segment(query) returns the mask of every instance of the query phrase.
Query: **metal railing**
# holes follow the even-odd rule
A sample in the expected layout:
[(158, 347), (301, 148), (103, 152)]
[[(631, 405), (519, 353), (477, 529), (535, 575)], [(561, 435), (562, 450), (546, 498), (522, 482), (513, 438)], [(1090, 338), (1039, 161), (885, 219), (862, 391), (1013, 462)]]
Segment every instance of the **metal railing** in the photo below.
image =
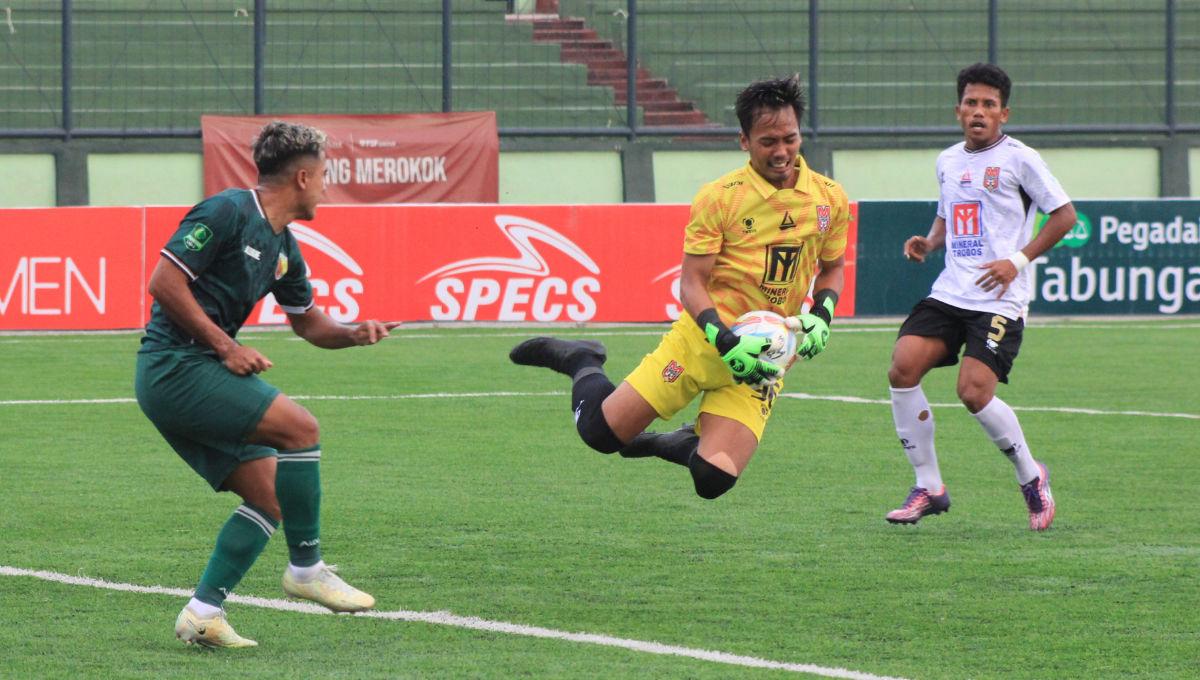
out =
[[(972, 61), (998, 62), (1014, 76), (1014, 132), (1163, 134), (1200, 131), (1200, 0), (1160, 0), (1139, 3), (1093, 0), (1046, 8), (1036, 0), (934, 0), (919, 7), (897, 0), (740, 0), (561, 0), (562, 14), (581, 16), (582, 25), (527, 20), (505, 13), (513, 4), (486, 0), (358, 1), (329, 6), (314, 0), (270, 3), (258, 0), (246, 11), (209, 0), (160, 2), (48, 0), (7, 10), (0, 67), (0, 138), (197, 137), (200, 112), (231, 114), (431, 111), (440, 93), (440, 110), (491, 108), (500, 112), (501, 135), (559, 137), (726, 136), (737, 131), (731, 110), (736, 91), (754, 78), (799, 71), (807, 80), (808, 108), (803, 127), (809, 136), (916, 135), (952, 133), (953, 74)], [(666, 112), (698, 111), (693, 122), (677, 125)]]

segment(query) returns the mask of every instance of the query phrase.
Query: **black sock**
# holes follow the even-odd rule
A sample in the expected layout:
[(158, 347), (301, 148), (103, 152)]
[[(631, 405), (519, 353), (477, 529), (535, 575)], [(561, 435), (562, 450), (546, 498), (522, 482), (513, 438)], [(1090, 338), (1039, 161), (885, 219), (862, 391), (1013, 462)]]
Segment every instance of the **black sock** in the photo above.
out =
[(579, 411), (582, 403), (585, 410), (593, 408), (599, 409), (605, 398), (615, 390), (615, 386), (597, 365), (593, 369), (575, 373), (573, 381), (571, 402), (573, 411)]
[(661, 449), (657, 454), (660, 458), (687, 467), (691, 458), (698, 449), (699, 437), (692, 428), (687, 429), (680, 429), (664, 435), (659, 443)]
[(685, 426), (674, 431), (666, 433), (641, 433), (627, 446), (620, 451), (621, 455), (625, 457), (637, 457), (656, 456), (665, 460), (685, 467), (689, 465), (689, 460), (698, 447), (699, 439), (691, 426)]
[(565, 367), (567, 375), (572, 376), (573, 381), (577, 382), (582, 378), (581, 373), (588, 374), (595, 372), (603, 374), (603, 361), (597, 356), (590, 352), (578, 352)]

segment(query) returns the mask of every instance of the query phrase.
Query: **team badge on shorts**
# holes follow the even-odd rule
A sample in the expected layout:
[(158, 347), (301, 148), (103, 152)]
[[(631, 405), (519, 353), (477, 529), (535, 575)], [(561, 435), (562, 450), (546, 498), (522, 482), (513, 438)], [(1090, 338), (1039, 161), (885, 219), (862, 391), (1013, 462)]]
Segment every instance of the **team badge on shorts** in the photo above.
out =
[(831, 217), (831, 208), (827, 205), (816, 205), (816, 211), (818, 223), (818, 229), (820, 233), (824, 233), (828, 231)]
[(683, 374), (685, 369), (676, 360), (671, 360), (664, 368), (662, 371), (662, 377), (665, 383), (673, 383)]
[(999, 181), (1001, 168), (998, 166), (991, 166), (986, 168), (983, 183), (984, 190), (985, 189), (993, 192), (999, 189)]

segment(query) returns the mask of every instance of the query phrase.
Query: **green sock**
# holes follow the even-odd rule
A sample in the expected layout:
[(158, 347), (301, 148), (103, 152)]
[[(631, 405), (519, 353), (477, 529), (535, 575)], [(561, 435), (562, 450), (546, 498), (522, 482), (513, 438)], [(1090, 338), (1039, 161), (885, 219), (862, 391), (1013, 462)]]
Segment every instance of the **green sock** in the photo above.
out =
[(237, 508), (218, 534), (216, 546), (194, 595), (200, 601), (219, 607), (255, 561), (267, 544), (278, 525), (268, 514), (248, 504), (243, 504)]
[(300, 567), (311, 566), (320, 561), (320, 504), (321, 496), (320, 473), (320, 447), (317, 445), (309, 448), (284, 451), (279, 451), (276, 478), (276, 495), (280, 505), (291, 564)]

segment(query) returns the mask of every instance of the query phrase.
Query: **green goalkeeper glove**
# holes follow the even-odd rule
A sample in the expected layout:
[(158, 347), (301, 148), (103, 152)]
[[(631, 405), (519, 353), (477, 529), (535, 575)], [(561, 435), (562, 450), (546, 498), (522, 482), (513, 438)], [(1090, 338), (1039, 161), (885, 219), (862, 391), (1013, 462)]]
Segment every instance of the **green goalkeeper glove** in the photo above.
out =
[(770, 382), (777, 378), (781, 371), (779, 367), (758, 358), (759, 354), (770, 346), (770, 341), (764, 338), (749, 336), (737, 336), (722, 322), (714, 309), (710, 308), (700, 313), (696, 320), (703, 331), (709, 343), (715, 346), (723, 361), (733, 375), (736, 382), (758, 385)]
[(802, 314), (797, 317), (786, 317), (785, 322), (792, 331), (801, 331), (805, 333), (805, 338), (797, 350), (797, 355), (807, 359), (811, 359), (822, 352), (827, 346), (830, 334), (830, 328), (837, 300), (837, 295), (832, 289), (824, 289), (815, 293), (813, 307), (808, 313)]

